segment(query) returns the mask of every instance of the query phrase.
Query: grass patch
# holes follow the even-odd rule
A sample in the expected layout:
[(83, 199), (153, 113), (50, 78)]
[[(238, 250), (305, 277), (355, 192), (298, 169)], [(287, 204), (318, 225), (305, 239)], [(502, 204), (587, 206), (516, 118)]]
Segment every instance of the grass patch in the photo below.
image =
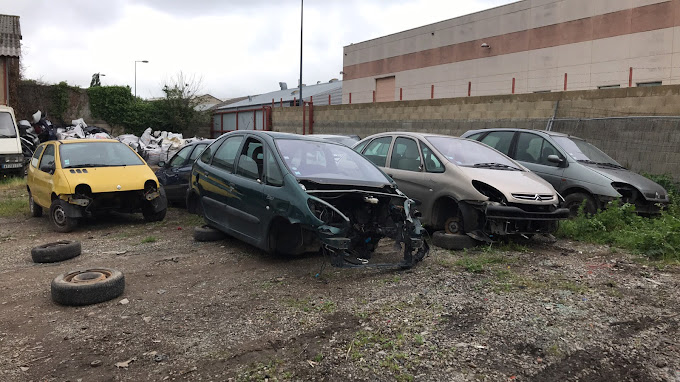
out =
[(28, 202), (27, 198), (4, 198), (0, 200), (0, 217), (14, 217), (23, 215), (29, 212), (28, 206)]
[(0, 178), (0, 190), (15, 189), (25, 188), (26, 184), (26, 178), (8, 177), (4, 177), (6, 178)]
[(461, 267), (472, 273), (483, 273), (488, 269), (490, 265), (501, 264), (509, 263), (511, 261), (508, 258), (502, 255), (498, 254), (481, 253), (480, 255), (470, 256), (466, 255), (462, 258), (454, 262), (454, 265)]
[(673, 193), (670, 205), (659, 216), (651, 218), (641, 217), (635, 213), (635, 206), (628, 204), (620, 204), (616, 201), (611, 203), (607, 209), (589, 217), (580, 213), (577, 218), (562, 222), (557, 233), (559, 237), (593, 243), (613, 245), (647, 257), (651, 260), (675, 263), (680, 262), (680, 208), (677, 196)]
[(158, 239), (157, 237), (153, 236), (148, 236), (143, 239), (142, 239), (141, 243), (152, 243), (157, 241)]

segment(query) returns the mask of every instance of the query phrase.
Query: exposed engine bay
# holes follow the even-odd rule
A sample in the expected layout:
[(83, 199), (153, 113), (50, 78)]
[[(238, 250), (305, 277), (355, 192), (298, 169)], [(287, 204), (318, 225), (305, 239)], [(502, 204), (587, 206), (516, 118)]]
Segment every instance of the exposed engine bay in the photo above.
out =
[[(430, 250), (422, 237), (424, 230), (418, 218), (419, 213), (411, 208), (414, 202), (395, 189), (352, 188), (344, 190), (332, 189), (306, 190), (311, 197), (308, 201), (309, 208), (316, 217), (324, 223), (318, 227), (322, 250), (331, 257), (331, 265), (339, 267), (359, 267), (370, 266), (374, 267), (397, 266), (407, 269), (422, 260)], [(379, 242), (382, 238), (391, 238), (403, 253), (403, 260), (397, 264), (373, 264), (371, 260)]]

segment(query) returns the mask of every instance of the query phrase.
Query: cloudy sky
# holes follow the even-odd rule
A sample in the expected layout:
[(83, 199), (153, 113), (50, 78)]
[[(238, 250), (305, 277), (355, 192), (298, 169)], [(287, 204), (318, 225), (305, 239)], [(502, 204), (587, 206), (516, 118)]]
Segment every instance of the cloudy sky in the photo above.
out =
[[(180, 72), (201, 82), (202, 91), (223, 99), (278, 90), (278, 81), (287, 82), (290, 88), (296, 86), (299, 75), (300, 33), (300, 0), (0, 0), (0, 13), (20, 15), (24, 74), (26, 78), (52, 83), (66, 81), (72, 85), (88, 87), (93, 73), (100, 72), (103, 85), (134, 85), (136, 60), (149, 60), (137, 65), (137, 94), (145, 98), (162, 96), (162, 84), (174, 79)], [(341, 77), (343, 46), (509, 3), (514, 0), (306, 0), (304, 4), (303, 82), (309, 84)]]

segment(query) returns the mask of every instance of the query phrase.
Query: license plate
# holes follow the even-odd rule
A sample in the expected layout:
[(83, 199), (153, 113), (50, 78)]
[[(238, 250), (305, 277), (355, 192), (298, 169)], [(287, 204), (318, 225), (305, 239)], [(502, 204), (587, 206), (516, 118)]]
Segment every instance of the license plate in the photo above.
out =
[(14, 163), (10, 164), (3, 164), (2, 167), (3, 169), (8, 168), (20, 168), (24, 165), (21, 163)]

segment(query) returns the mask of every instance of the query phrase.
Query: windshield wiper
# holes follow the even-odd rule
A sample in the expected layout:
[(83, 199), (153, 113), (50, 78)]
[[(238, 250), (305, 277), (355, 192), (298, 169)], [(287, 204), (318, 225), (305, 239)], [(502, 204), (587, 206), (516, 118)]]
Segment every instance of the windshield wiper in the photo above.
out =
[(591, 160), (577, 160), (577, 162), (591, 164), (598, 164), (598, 163)]
[(87, 164), (83, 164), (64, 166), (63, 168), (65, 169), (72, 168), (76, 168), (95, 167), (104, 167), (108, 165), (95, 164), (85, 163)]
[(500, 163), (491, 162), (487, 163), (478, 163), (474, 165), (474, 167), (479, 168), (496, 168), (503, 169), (520, 170), (520, 169), (513, 166), (506, 165)]
[(16, 135), (10, 135), (0, 134), (0, 138), (16, 138)]
[(597, 162), (597, 166), (598, 165), (615, 168), (621, 169), (625, 169), (625, 167), (616, 164), (605, 162)]

